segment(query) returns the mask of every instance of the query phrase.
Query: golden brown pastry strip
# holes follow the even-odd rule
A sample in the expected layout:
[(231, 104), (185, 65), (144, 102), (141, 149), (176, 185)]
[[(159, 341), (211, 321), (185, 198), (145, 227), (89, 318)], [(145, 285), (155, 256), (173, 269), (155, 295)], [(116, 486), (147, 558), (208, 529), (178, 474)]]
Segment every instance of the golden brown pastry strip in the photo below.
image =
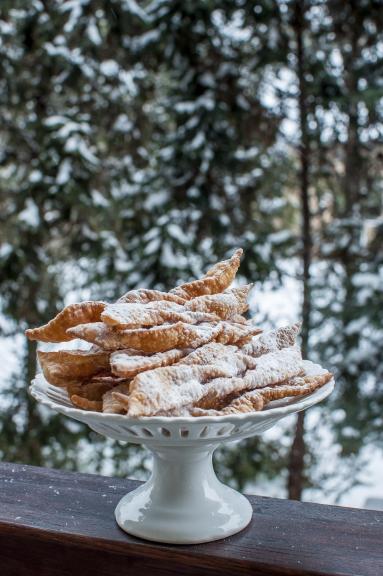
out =
[(110, 392), (113, 390), (118, 388), (124, 391), (129, 385), (129, 381), (119, 378), (108, 376), (110, 377), (96, 377), (83, 383), (69, 383), (67, 387), (68, 396), (73, 404), (77, 407), (87, 410), (100, 411), (103, 409), (105, 396), (108, 395), (106, 403), (110, 409), (112, 407), (108, 403), (108, 398), (111, 399)]
[(247, 299), (251, 284), (241, 287), (232, 289), (222, 293), (210, 295), (199, 296), (192, 299), (184, 305), (185, 309), (193, 311), (206, 312), (212, 313), (223, 319), (229, 319), (236, 315), (240, 315), (248, 309)]
[(215, 294), (223, 291), (230, 286), (231, 283), (234, 279), (240, 264), (240, 260), (243, 250), (241, 249), (237, 249), (229, 260), (222, 261), (213, 266), (202, 278), (181, 285), (169, 291), (169, 293), (178, 296), (187, 300), (206, 294)]
[(190, 413), (194, 416), (218, 416), (230, 414), (236, 414), (262, 410), (271, 401), (284, 398), (309, 394), (329, 382), (332, 377), (330, 371), (317, 375), (294, 377), (281, 384), (251, 391), (242, 394), (229, 401), (227, 405), (218, 410), (216, 409), (205, 409), (196, 407), (190, 408)]
[(86, 398), (76, 395), (71, 395), (70, 399), (73, 405), (77, 408), (90, 411), (101, 412), (103, 404), (102, 400), (90, 400)]
[(181, 305), (185, 303), (185, 299), (171, 293), (162, 292), (157, 290), (143, 289), (138, 289), (136, 290), (132, 290), (128, 292), (122, 296), (117, 300), (117, 303), (138, 303), (145, 304), (150, 302), (159, 301), (167, 301), (176, 303)]
[(116, 398), (115, 394), (119, 394), (125, 398), (128, 398), (129, 392), (129, 382), (125, 382), (118, 385), (105, 393), (102, 398), (102, 411), (106, 413), (115, 414), (122, 414), (127, 412), (127, 406), (119, 400), (118, 395)]
[(177, 304), (165, 301), (146, 304), (141, 304), (127, 303), (107, 305), (101, 316), (101, 320), (108, 325), (121, 329), (131, 328), (136, 326), (147, 327), (157, 326), (166, 323), (173, 323), (179, 321), (191, 324), (195, 324), (201, 322), (217, 322), (220, 318), (214, 314), (202, 311), (187, 311), (184, 307)]
[(153, 328), (130, 330), (116, 330), (101, 323), (97, 323), (85, 324), (69, 329), (70, 334), (74, 337), (83, 339), (96, 344), (106, 350), (114, 350), (130, 348), (147, 353), (163, 352), (175, 348), (196, 348), (216, 338), (221, 330), (221, 326), (208, 324), (192, 325), (180, 322), (158, 326)]
[(61, 350), (48, 352), (42, 351), (38, 351), (38, 356), (44, 376), (48, 382), (56, 386), (65, 387), (68, 382), (79, 381), (85, 380), (101, 372), (109, 371), (109, 353), (102, 350), (92, 351), (70, 350)]
[(241, 347), (241, 351), (254, 357), (260, 356), (264, 354), (295, 345), (296, 339), (300, 329), (300, 324), (298, 323), (293, 325), (280, 328), (263, 332), (261, 335), (253, 337), (252, 339)]
[(230, 361), (238, 349), (234, 346), (225, 346), (222, 344), (215, 341), (206, 344), (192, 351), (184, 358), (179, 361), (176, 365), (199, 365), (214, 364), (217, 360), (219, 361), (226, 358)]
[(69, 383), (67, 387), (68, 396), (71, 398), (74, 395), (80, 396), (86, 399), (91, 400), (101, 400), (103, 395), (108, 391), (116, 386), (118, 382), (105, 382), (93, 379), (82, 384), (80, 383)]
[(129, 352), (123, 350), (114, 352), (111, 354), (110, 361), (111, 368), (113, 373), (122, 377), (131, 378), (142, 372), (155, 369), (155, 368), (167, 366), (173, 364), (188, 354), (188, 349), (173, 349), (163, 352), (158, 352), (152, 355), (132, 354), (130, 350)]
[(253, 336), (258, 334), (262, 332), (262, 329), (251, 324), (240, 324), (229, 321), (222, 321), (221, 323), (222, 329), (218, 336), (217, 335), (216, 341), (223, 344), (234, 344), (238, 346), (241, 346), (250, 340)]
[(225, 371), (216, 366), (201, 365), (193, 366), (184, 365), (182, 366), (174, 366), (159, 368), (149, 372), (144, 372), (136, 376), (131, 383), (129, 400), (128, 415), (134, 417), (152, 415), (161, 410), (169, 410), (187, 405), (196, 401), (200, 396), (203, 383), (210, 379), (225, 375)]
[(25, 330), (26, 336), (31, 340), (37, 340), (47, 342), (62, 342), (72, 340), (74, 337), (67, 333), (67, 329), (83, 323), (99, 321), (101, 314), (105, 307), (106, 303), (95, 301), (89, 301), (76, 304), (72, 304), (66, 307), (49, 322), (47, 324), (37, 328)]

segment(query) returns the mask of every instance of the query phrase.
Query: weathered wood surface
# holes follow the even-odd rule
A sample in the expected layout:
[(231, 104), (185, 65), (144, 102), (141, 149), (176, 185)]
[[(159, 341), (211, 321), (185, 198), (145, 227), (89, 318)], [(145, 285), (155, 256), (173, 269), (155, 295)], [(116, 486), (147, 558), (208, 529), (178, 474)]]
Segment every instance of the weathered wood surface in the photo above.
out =
[(155, 544), (129, 536), (119, 529), (114, 520), (113, 510), (119, 499), (128, 491), (136, 487), (139, 482), (10, 464), (0, 464), (0, 576), (77, 576), (135, 576), (201, 575), (205, 576), (240, 575), (309, 575), (376, 576), (383, 575), (383, 513), (379, 512), (296, 502), (254, 496), (250, 498), (254, 511), (254, 517), (249, 527), (239, 534), (218, 542), (189, 546), (176, 546)]

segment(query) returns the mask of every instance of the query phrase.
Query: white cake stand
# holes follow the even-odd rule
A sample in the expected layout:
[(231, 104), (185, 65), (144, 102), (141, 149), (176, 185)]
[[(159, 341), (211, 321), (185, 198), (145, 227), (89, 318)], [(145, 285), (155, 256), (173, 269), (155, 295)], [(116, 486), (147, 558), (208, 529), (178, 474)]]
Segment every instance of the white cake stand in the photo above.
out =
[[(153, 453), (153, 472), (148, 481), (122, 498), (115, 511), (116, 521), (123, 530), (130, 534), (153, 541), (178, 544), (193, 544), (217, 540), (236, 533), (248, 525), (252, 516), (252, 507), (244, 496), (220, 482), (215, 474), (212, 463), (213, 452), (221, 443), (234, 441), (261, 434), (287, 415), (303, 410), (321, 401), (330, 394), (334, 386), (333, 380), (313, 393), (297, 399), (292, 398), (270, 403), (264, 411), (243, 414), (214, 417), (154, 417), (130, 418), (124, 415), (107, 414), (76, 409), (71, 404), (65, 390), (49, 385), (42, 375), (38, 375), (30, 387), (30, 392), (36, 400), (58, 412), (85, 423), (96, 432), (113, 439), (144, 445)], [(306, 372), (319, 373), (323, 370), (319, 366), (305, 361)]]

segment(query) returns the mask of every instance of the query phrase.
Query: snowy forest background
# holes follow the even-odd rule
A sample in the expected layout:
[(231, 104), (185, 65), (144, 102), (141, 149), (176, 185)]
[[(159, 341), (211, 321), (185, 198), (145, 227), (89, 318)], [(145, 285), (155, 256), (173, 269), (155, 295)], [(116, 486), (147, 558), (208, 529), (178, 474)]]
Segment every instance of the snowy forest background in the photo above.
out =
[(337, 390), (325, 404), (285, 422), (262, 438), (253, 438), (219, 452), (215, 461), (219, 475), (242, 489), (298, 498), (345, 502), (353, 486), (369, 476), (372, 494), (383, 496), (382, 472), (373, 475), (382, 456), (383, 361), (383, 218), (382, 214), (383, 10), (379, 0), (4, 0), (0, 4), (0, 293), (1, 310), (0, 457), (6, 461), (141, 477), (148, 473), (145, 453), (138, 447), (109, 442), (79, 424), (41, 409), (27, 394), (27, 387), (36, 370), (36, 343), (25, 341), (23, 329), (46, 322), (66, 303), (86, 298), (114, 299), (128, 289), (143, 286), (163, 289), (195, 276), (239, 245), (246, 250), (238, 281), (255, 282), (252, 311), (264, 325), (303, 319), (302, 346), (306, 356), (335, 371)]

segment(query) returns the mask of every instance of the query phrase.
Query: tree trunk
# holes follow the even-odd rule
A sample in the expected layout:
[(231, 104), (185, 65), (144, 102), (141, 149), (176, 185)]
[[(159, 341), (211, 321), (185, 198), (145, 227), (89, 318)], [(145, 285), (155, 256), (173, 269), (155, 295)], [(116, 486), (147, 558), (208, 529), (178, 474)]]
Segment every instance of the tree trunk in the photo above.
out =
[[(312, 249), (311, 214), (309, 200), (309, 182), (310, 148), (307, 121), (307, 93), (305, 77), (305, 62), (304, 41), (305, 19), (305, 0), (295, 0), (293, 11), (293, 25), (296, 47), (296, 71), (298, 82), (298, 97), (299, 119), (301, 138), (299, 153), (300, 157), (300, 189), (302, 258), (303, 274), (302, 278), (303, 286), (302, 321), (301, 344), (303, 357), (307, 357), (311, 314), (310, 270)], [(290, 499), (301, 500), (304, 484), (304, 465), (305, 449), (304, 428), (304, 412), (300, 412), (297, 417), (295, 434), (290, 453), (288, 474), (288, 495)]]
[[(361, 174), (366, 173), (366, 169), (363, 165), (363, 158), (361, 154), (359, 117), (358, 112), (358, 80), (357, 64), (360, 54), (358, 46), (359, 38), (361, 34), (360, 25), (356, 19), (350, 33), (351, 52), (343, 52), (345, 67), (344, 81), (348, 106), (345, 111), (348, 117), (347, 138), (344, 148), (344, 164), (345, 168), (342, 187), (344, 200), (343, 218), (349, 223), (346, 229), (348, 241), (341, 251), (341, 261), (344, 271), (344, 295), (342, 316), (343, 330), (343, 355), (344, 359), (352, 350), (357, 349), (359, 344), (359, 334), (355, 331), (349, 331), (349, 325), (360, 313), (356, 305), (356, 289), (352, 279), (359, 270), (360, 264), (363, 257), (357, 250), (359, 243), (360, 228), (356, 223), (357, 219), (361, 218)], [(341, 372), (341, 377), (347, 384), (348, 393), (345, 393), (345, 397), (356, 396), (358, 389), (358, 376), (352, 366), (345, 362)]]

